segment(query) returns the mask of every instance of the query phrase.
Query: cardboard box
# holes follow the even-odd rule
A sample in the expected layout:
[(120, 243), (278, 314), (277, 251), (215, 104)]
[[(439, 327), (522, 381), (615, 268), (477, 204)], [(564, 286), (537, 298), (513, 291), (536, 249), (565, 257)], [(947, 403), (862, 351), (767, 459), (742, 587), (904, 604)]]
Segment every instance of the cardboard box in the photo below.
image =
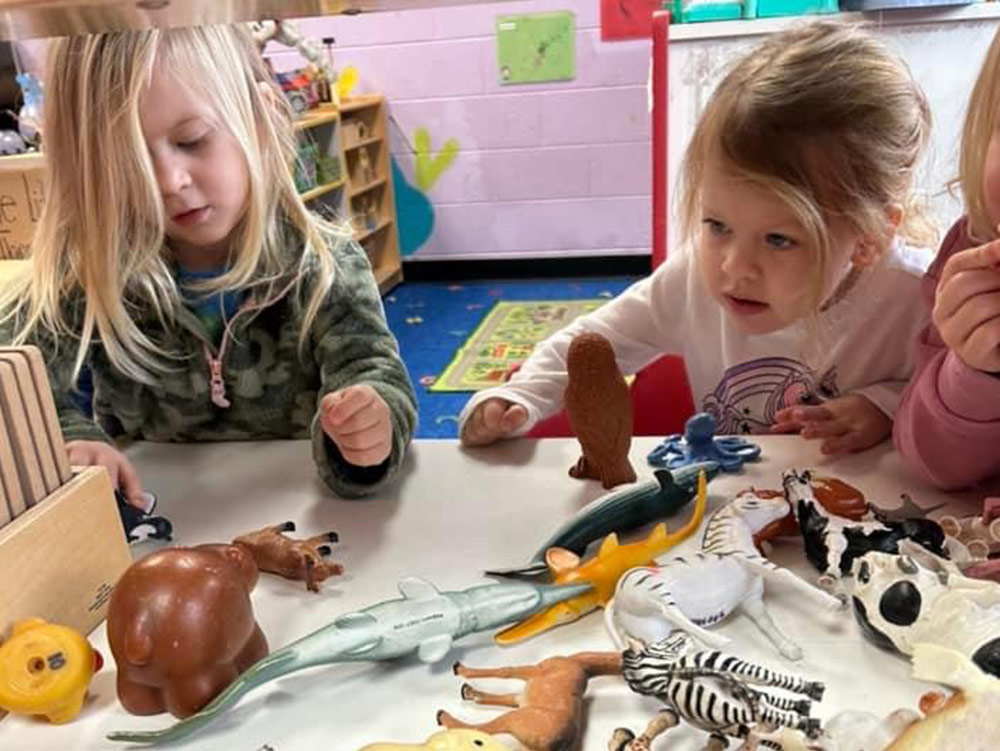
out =
[(0, 259), (14, 259), (27, 257), (45, 199), (43, 158), (39, 153), (6, 157), (0, 157)]
[(113, 587), (132, 561), (107, 471), (101, 466), (81, 468), (73, 479), (0, 530), (0, 638), (9, 634), (13, 623), (26, 617), (37, 616), (88, 633), (104, 619)]

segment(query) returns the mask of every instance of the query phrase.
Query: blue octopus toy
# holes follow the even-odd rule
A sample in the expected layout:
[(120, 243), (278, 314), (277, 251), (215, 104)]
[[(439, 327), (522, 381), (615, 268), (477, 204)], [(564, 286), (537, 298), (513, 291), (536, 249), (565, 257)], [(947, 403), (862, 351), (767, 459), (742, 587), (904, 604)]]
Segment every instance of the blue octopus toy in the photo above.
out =
[(717, 424), (715, 418), (710, 414), (703, 412), (694, 415), (686, 422), (684, 435), (673, 434), (667, 437), (648, 454), (647, 461), (653, 467), (663, 467), (672, 470), (700, 462), (716, 461), (724, 472), (738, 472), (744, 462), (757, 460), (762, 452), (760, 447), (739, 436), (715, 436)]

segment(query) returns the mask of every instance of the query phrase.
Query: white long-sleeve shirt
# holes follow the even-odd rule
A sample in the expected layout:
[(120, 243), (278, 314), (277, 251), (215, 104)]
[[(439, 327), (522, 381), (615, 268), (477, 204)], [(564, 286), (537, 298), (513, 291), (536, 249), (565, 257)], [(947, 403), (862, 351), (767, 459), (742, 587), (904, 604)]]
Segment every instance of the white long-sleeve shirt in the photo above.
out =
[(611, 342), (622, 374), (632, 374), (665, 353), (683, 356), (696, 407), (715, 415), (719, 433), (749, 433), (766, 431), (780, 409), (802, 403), (814, 403), (851, 392), (863, 394), (892, 418), (914, 367), (912, 343), (929, 318), (920, 296), (921, 277), (930, 260), (928, 252), (896, 241), (880, 264), (863, 272), (839, 300), (814, 317), (764, 335), (745, 334), (703, 287), (692, 252), (680, 253), (593, 313), (583, 316), (541, 343), (506, 385), (479, 392), (468, 401), (460, 417), (460, 428), (477, 404), (496, 396), (525, 406), (529, 419), (517, 434), (527, 433), (537, 422), (561, 409), (567, 380), (566, 353), (573, 337), (583, 331), (599, 332)]

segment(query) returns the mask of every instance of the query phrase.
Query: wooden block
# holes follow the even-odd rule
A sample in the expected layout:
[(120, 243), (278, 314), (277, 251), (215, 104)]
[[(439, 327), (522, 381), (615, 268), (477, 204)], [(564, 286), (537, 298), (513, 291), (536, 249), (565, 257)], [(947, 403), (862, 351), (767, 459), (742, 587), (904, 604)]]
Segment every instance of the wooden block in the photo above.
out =
[(24, 512), (27, 508), (13, 452), (13, 443), (9, 435), (7, 427), (0, 413), (0, 480), (11, 519)]
[(32, 345), (18, 348), (0, 347), (0, 355), (15, 352), (20, 353), (27, 361), (33, 377), (33, 383), (36, 390), (42, 417), (58, 475), (61, 484), (67, 482), (72, 478), (72, 474), (65, 445), (64, 437), (59, 423), (57, 411), (45, 363), (40, 350)]
[(30, 506), (42, 500), (47, 494), (39, 462), (31, 435), (25, 408), (19, 392), (15, 371), (9, 363), (0, 360), (0, 408), (13, 448), (14, 458), (26, 503)]
[(55, 491), (62, 483), (56, 467), (55, 459), (47, 428), (44, 422), (39, 395), (29, 363), (23, 352), (15, 350), (8, 352), (0, 352), (0, 362), (6, 362), (13, 368), (16, 377), (18, 390), (25, 412), (28, 424), (28, 429), (41, 472), (46, 495)]
[[(12, 505), (8, 501), (3, 480), (2, 474), (0, 474), (0, 529), (13, 519)], [(0, 433), (0, 441), (5, 440), (4, 436)], [(0, 473), (2, 473), (2, 467), (0, 467)]]
[(112, 589), (131, 562), (131, 556), (114, 498), (109, 475), (104, 467), (86, 467), (65, 485), (0, 530), (0, 630), (0, 634), (7, 634), (14, 622), (30, 616), (38, 616), (88, 633), (103, 620)]

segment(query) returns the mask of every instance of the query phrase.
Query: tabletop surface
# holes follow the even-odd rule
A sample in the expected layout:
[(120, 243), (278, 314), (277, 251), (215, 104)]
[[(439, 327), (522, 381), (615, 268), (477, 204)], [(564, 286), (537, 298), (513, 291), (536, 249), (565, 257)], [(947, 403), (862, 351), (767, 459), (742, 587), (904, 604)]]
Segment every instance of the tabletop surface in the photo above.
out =
[[(574, 439), (516, 440), (489, 449), (463, 450), (455, 441), (417, 441), (412, 447), (398, 482), (377, 496), (360, 501), (335, 500), (317, 478), (307, 441), (172, 445), (141, 443), (129, 450), (148, 488), (160, 497), (157, 512), (173, 520), (176, 545), (229, 541), (238, 534), (288, 520), (296, 522), (298, 537), (334, 530), (341, 536), (331, 558), (345, 565), (345, 575), (325, 581), (318, 595), (308, 592), (303, 584), (263, 573), (252, 597), (257, 618), (273, 651), (325, 625), (340, 615), (397, 596), (396, 582), (407, 575), (425, 578), (442, 590), (458, 590), (486, 582), (482, 570), (521, 563), (573, 512), (604, 493), (597, 482), (572, 480), (566, 473), (580, 451)], [(169, 748), (294, 751), (354, 751), (377, 741), (419, 743), (438, 730), (434, 717), (440, 708), (468, 721), (485, 722), (502, 710), (463, 702), (451, 666), (456, 659), (476, 667), (524, 664), (579, 651), (614, 649), (598, 612), (582, 619), (510, 647), (495, 646), (489, 633), (465, 636), (441, 662), (428, 665), (413, 658), (393, 663), (364, 663), (318, 667), (290, 675), (248, 694), (234, 709), (201, 732)], [(929, 686), (909, 679), (909, 663), (864, 641), (849, 611), (819, 612), (781, 585), (766, 585), (768, 609), (780, 628), (803, 648), (804, 658), (795, 664), (782, 658), (748, 618), (738, 612), (716, 629), (732, 640), (727, 649), (746, 658), (827, 683), (827, 695), (812, 713), (825, 720), (841, 709), (865, 709), (881, 715), (900, 707), (912, 708)], [(921, 508), (945, 502), (964, 513), (974, 513), (982, 495), (942, 495), (905, 472), (888, 443), (859, 455), (829, 461), (798, 437), (778, 436), (757, 438), (763, 449), (762, 459), (735, 475), (721, 475), (709, 485), (709, 513), (746, 487), (779, 488), (783, 469), (815, 467), (858, 486), (875, 505), (891, 509), (906, 491)], [(103, 738), (111, 730), (156, 730), (175, 722), (170, 715), (139, 717), (126, 714), (115, 697), (115, 668), (102, 624), (89, 638), (107, 659), (80, 717), (63, 727), (15, 716), (0, 721), (0, 749), (38, 751), (128, 748)], [(603, 751), (614, 728), (627, 725), (639, 733), (660, 705), (655, 699), (632, 695), (619, 678), (605, 677), (590, 680), (582, 750)], [(776, 543), (771, 559), (814, 582), (817, 574), (805, 561), (800, 540), (790, 538)], [(701, 731), (679, 726), (659, 746), (674, 751), (701, 749), (707, 737)], [(635, 438), (631, 457), (642, 481), (653, 476), (644, 459), (655, 439)], [(521, 682), (478, 681), (487, 690), (518, 691)], [(697, 549), (701, 534), (696, 534), (663, 557)], [(666, 523), (673, 530), (687, 521), (690, 505)], [(137, 557), (157, 548), (149, 541), (133, 549)], [(642, 531), (622, 538), (626, 542), (646, 534)], [(499, 737), (513, 749), (517, 746), (509, 736)]]

